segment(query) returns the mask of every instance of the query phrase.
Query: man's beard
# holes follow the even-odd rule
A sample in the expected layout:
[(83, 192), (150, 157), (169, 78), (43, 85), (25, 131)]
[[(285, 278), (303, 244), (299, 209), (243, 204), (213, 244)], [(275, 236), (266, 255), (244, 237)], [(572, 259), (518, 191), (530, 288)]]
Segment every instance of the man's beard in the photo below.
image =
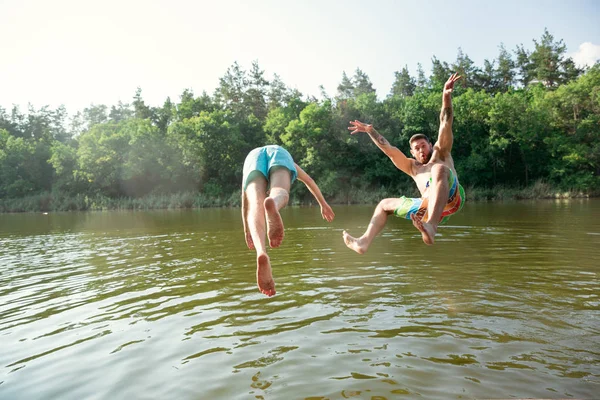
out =
[(432, 156), (432, 151), (430, 151), (425, 157), (423, 162), (421, 163), (423, 164), (427, 164), (430, 160)]

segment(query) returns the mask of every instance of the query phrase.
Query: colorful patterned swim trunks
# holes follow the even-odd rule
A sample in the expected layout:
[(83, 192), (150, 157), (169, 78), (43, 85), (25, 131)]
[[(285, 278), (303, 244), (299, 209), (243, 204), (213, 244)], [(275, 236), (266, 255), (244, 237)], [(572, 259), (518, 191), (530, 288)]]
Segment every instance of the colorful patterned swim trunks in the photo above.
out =
[(245, 160), (243, 170), (243, 190), (245, 191), (249, 183), (259, 174), (265, 177), (269, 182), (269, 171), (274, 167), (285, 167), (291, 172), (291, 184), (297, 177), (297, 171), (292, 157), (288, 151), (282, 147), (277, 145), (268, 145), (253, 149), (248, 155)]
[[(464, 205), (465, 197), (465, 193), (463, 188), (459, 183), (457, 178), (451, 169), (448, 182), (450, 187), (448, 200), (443, 210), (440, 224), (446, 223), (450, 216), (461, 210)], [(412, 214), (423, 220), (427, 221), (428, 215), (427, 211), (428, 203), (428, 198), (407, 198), (403, 196), (401, 205), (394, 210), (394, 215), (402, 218), (411, 219)], [(432, 182), (430, 177), (430, 184)]]

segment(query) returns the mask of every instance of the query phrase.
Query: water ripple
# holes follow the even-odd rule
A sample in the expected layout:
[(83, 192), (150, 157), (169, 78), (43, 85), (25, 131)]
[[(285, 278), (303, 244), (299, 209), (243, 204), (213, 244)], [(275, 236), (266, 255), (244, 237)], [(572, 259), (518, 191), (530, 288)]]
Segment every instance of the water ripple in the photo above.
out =
[(401, 395), (426, 398), (495, 397), (590, 397), (600, 385), (600, 327), (600, 270), (594, 261), (600, 258), (596, 225), (568, 231), (570, 225), (542, 226), (542, 220), (501, 222), (484, 224), (464, 221), (440, 229), (440, 239), (433, 248), (424, 246), (410, 227), (394, 220), (363, 257), (346, 248), (341, 238), (344, 223), (359, 232), (373, 209), (337, 213), (341, 224), (324, 225), (312, 209), (292, 208), (285, 213), (286, 237), (282, 247), (269, 250), (278, 294), (270, 299), (257, 292), (255, 280), (255, 253), (245, 248), (239, 225), (239, 215), (230, 210), (207, 210), (197, 214), (120, 214), (114, 224), (131, 224), (131, 229), (106, 229), (111, 214), (81, 216), (95, 228), (27, 235), (8, 234), (0, 238), (0, 361), (5, 370), (0, 380), (1, 398), (265, 398), (395, 398)]

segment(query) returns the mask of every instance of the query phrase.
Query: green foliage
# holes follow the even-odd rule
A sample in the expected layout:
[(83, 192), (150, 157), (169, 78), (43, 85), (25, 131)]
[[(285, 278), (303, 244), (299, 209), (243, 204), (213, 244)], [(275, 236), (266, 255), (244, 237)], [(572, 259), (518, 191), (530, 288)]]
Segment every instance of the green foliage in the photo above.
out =
[(447, 62), (438, 60), (435, 56), (432, 59), (432, 74), (429, 80), (431, 84), (431, 88), (437, 92), (440, 92), (444, 86), (444, 84), (449, 76), (451, 75), (451, 69)]
[(515, 78), (515, 67), (516, 65), (509, 52), (505, 49), (503, 43), (499, 47), (499, 53), (497, 67), (495, 71), (495, 78), (497, 81), (497, 87), (499, 91), (505, 92), (510, 88), (514, 86)]
[(441, 97), (438, 92), (428, 90), (416, 92), (414, 96), (407, 99), (399, 116), (404, 125), (404, 132), (403, 139), (407, 140), (413, 135), (417, 133), (427, 134), (431, 140), (435, 140), (439, 126), (439, 115), (441, 104)]
[(50, 149), (51, 155), (47, 162), (52, 166), (54, 173), (54, 183), (52, 189), (55, 191), (68, 194), (75, 194), (83, 187), (77, 179), (75, 179), (75, 172), (77, 168), (78, 159), (77, 158), (77, 148), (72, 145), (59, 142), (54, 142)]
[[(242, 132), (262, 131), (251, 116), (248, 120), (236, 121), (231, 114), (221, 111), (215, 111), (211, 113), (201, 112), (199, 116), (176, 122), (169, 127), (168, 135), (169, 141), (179, 152), (180, 156), (179, 162), (184, 169), (180, 172), (196, 183), (201, 190), (203, 184), (219, 182), (225, 190), (230, 190), (239, 184), (238, 179), (241, 180), (241, 169), (246, 152), (250, 150), (244, 139)], [(255, 137), (251, 133), (249, 137)]]
[[(9, 112), (0, 107), (0, 211), (180, 208), (229, 205), (238, 207), (243, 162), (250, 149), (267, 144), (282, 144), (313, 178), (329, 201), (345, 203), (376, 202), (385, 197), (417, 196), (413, 180), (397, 170), (365, 134), (349, 135), (348, 122), (356, 119), (372, 124), (397, 148), (409, 155), (408, 138), (418, 132), (437, 140), (442, 88), (449, 75), (456, 71), (465, 76), (453, 93), (454, 114), (452, 155), (462, 184), (468, 189), (470, 199), (494, 199), (594, 195), (600, 192), (600, 64), (582, 73), (565, 54), (566, 47), (546, 30), (531, 50), (519, 45), (512, 56), (501, 44), (498, 58), (477, 66), (460, 48), (453, 64), (433, 58), (429, 77), (418, 64), (416, 78), (411, 76), (406, 65), (396, 74), (389, 96), (380, 100), (367, 74), (358, 68), (350, 78), (344, 72), (335, 97), (309, 98), (286, 86), (276, 74), (270, 81), (255, 61), (248, 72), (235, 62), (221, 79), (213, 97), (204, 92), (197, 98), (191, 90), (184, 90), (177, 103), (168, 98), (158, 108), (146, 104), (138, 87), (130, 105), (119, 102), (116, 106), (91, 105), (67, 121), (66, 109), (30, 108), (23, 114), (16, 106)], [(314, 200), (304, 185), (292, 185), (291, 202), (298, 205)]]
[(317, 156), (320, 154), (327, 154), (331, 144), (329, 140), (330, 125), (332, 120), (331, 115), (331, 105), (328, 101), (323, 104), (311, 103), (301, 112), (299, 118), (291, 121), (286, 128), (284, 134), (280, 136), (283, 146), (287, 148), (299, 164), (304, 166), (309, 169), (315, 168), (322, 170), (322, 163), (326, 161)]
[(5, 130), (0, 130), (0, 197), (21, 197), (35, 193), (39, 191), (49, 189), (51, 181), (51, 169), (46, 161), (49, 157), (49, 145), (44, 140), (28, 139), (12, 136)]
[(548, 146), (552, 157), (550, 165), (550, 177), (564, 188), (598, 188), (600, 184), (600, 83), (600, 64), (597, 64), (578, 80), (560, 87), (554, 92), (547, 93), (546, 98), (552, 113), (550, 120), (554, 128), (555, 134), (547, 138), (545, 142)]
[(172, 172), (169, 167), (174, 164), (178, 154), (166, 142), (166, 138), (162, 131), (160, 125), (153, 125), (149, 119), (129, 119), (122, 127), (122, 133), (128, 140), (127, 147), (129, 151), (125, 154), (120, 178), (123, 195), (138, 197), (154, 191), (159, 192), (168, 191), (172, 184)]
[(123, 127), (128, 123), (126, 121), (119, 123), (110, 123), (94, 125), (91, 129), (83, 134), (79, 139), (79, 146), (77, 152), (78, 168), (75, 172), (76, 178), (86, 180), (92, 193), (105, 193), (110, 196), (118, 196), (123, 194), (120, 189), (120, 179), (123, 174), (123, 168), (126, 156), (129, 150), (129, 144), (130, 138), (127, 131)]
[(412, 96), (416, 88), (416, 83), (414, 78), (410, 76), (407, 66), (404, 66), (401, 72), (395, 72), (395, 80), (392, 86), (391, 93), (389, 93), (393, 96)]

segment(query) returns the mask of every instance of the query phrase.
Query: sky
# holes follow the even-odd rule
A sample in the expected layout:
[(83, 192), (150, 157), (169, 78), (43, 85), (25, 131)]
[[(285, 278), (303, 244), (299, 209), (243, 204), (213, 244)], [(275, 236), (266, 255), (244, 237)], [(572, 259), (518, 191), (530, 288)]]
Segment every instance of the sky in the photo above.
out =
[(115, 105), (120, 101), (130, 104), (138, 86), (142, 89), (142, 97), (149, 106), (161, 106), (167, 98), (177, 102), (185, 88), (199, 95), (205, 90), (210, 96), (234, 61), (247, 71), (255, 60), (270, 81), (276, 73), (286, 85), (308, 95), (320, 97), (322, 85), (329, 95), (335, 95), (344, 72), (351, 77), (358, 67), (367, 74), (381, 99), (390, 92), (395, 72), (406, 66), (414, 77), (419, 63), (429, 76), (432, 56), (452, 64), (460, 48), (481, 68), (485, 59), (497, 59), (500, 43), (511, 52), (520, 44), (531, 51), (547, 28), (557, 41), (563, 39), (569, 55), (580, 65), (590, 65), (600, 58), (600, 0), (507, 0), (500, 2), (485, 1), (317, 0), (288, 1), (284, 0), (104, 0), (100, 1), (70, 0), (0, 0), (0, 107), (10, 110), (16, 104), (25, 112), (29, 103), (36, 109), (64, 105), (71, 114), (93, 104)]

